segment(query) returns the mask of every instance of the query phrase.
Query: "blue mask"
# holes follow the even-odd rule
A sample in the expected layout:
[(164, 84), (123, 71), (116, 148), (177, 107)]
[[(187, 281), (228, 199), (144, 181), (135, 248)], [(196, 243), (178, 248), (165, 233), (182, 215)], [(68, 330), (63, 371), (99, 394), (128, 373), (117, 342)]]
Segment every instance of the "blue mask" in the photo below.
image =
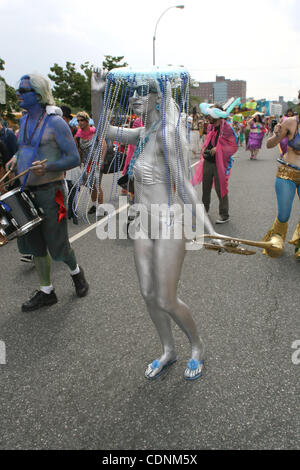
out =
[(19, 87), (16, 91), (17, 96), (19, 103), (20, 106), (25, 109), (29, 109), (37, 104), (39, 104), (38, 97), (36, 93), (32, 88), (29, 78), (22, 78), (20, 81)]

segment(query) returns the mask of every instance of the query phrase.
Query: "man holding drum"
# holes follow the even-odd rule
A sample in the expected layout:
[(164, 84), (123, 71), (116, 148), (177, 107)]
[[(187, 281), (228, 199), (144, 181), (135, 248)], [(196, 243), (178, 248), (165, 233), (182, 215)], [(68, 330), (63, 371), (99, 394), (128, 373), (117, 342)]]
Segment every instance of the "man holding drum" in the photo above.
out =
[[(21, 179), (22, 187), (27, 188), (34, 194), (37, 205), (44, 211), (44, 219), (40, 225), (18, 239), (19, 251), (23, 254), (33, 254), (40, 282), (40, 290), (35, 292), (31, 298), (22, 305), (22, 311), (27, 312), (57, 303), (57, 298), (50, 280), (50, 256), (57, 261), (62, 261), (68, 265), (77, 296), (82, 297), (86, 296), (89, 288), (82, 269), (78, 266), (75, 254), (69, 243), (67, 227), (66, 199), (64, 181), (64, 172), (79, 165), (80, 161), (77, 149), (69, 127), (64, 121), (61, 116), (57, 115), (54, 101), (48, 80), (37, 74), (31, 74), (22, 76), (17, 93), (19, 105), (28, 112), (20, 119), (20, 130), (18, 138), (19, 149), (15, 156), (7, 163), (6, 170), (17, 168), (18, 174), (34, 165), (34, 169)], [(41, 162), (47, 159), (46, 164)]]

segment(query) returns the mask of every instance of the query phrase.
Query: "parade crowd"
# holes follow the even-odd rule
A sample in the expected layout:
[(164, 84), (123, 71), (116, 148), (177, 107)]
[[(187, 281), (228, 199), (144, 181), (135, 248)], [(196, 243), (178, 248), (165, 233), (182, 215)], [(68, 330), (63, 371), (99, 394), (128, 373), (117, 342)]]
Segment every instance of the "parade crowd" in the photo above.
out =
[[(265, 136), (267, 136), (267, 148), (280, 147), (278, 171), (275, 182), (278, 210), (274, 225), (264, 237), (266, 243), (264, 254), (278, 258), (283, 252), (289, 218), (296, 192), (300, 198), (300, 146), (299, 117), (290, 108), (284, 117), (266, 116), (260, 112), (236, 116), (233, 111), (241, 101), (233, 98), (225, 105), (201, 103), (199, 113), (196, 108), (191, 115), (183, 114), (172, 97), (170, 84), (174, 71), (166, 72), (164, 83), (154, 79), (150, 73), (147, 85), (143, 82), (131, 83), (130, 100), (132, 112), (121, 125), (112, 121), (104, 125), (104, 116), (108, 115), (109, 106), (93, 121), (84, 109), (73, 115), (69, 106), (56, 107), (49, 81), (37, 74), (23, 75), (16, 93), (23, 112), (19, 125), (10, 123), (2, 116), (0, 120), (0, 245), (4, 246), (11, 238), (16, 238), (22, 261), (34, 262), (41, 287), (22, 305), (22, 311), (27, 312), (55, 304), (58, 300), (50, 276), (51, 259), (63, 262), (67, 266), (78, 297), (86, 297), (90, 287), (68, 238), (68, 218), (78, 225), (78, 213), (73, 209), (82, 186), (87, 187), (90, 197), (86, 214), (104, 218), (102, 180), (104, 173), (122, 173), (128, 184), (120, 183), (123, 192), (145, 206), (147, 217), (152, 217), (149, 208), (158, 202), (167, 205), (179, 198), (186, 204), (191, 204), (194, 216), (198, 217), (197, 212), (198, 197), (194, 187), (202, 184), (202, 200), (205, 210), (201, 219), (208, 234), (216, 238), (216, 233), (209, 218), (212, 188), (216, 191), (219, 202), (219, 216), (215, 223), (219, 225), (230, 222), (228, 185), (236, 151), (244, 145), (252, 161), (257, 160)], [(185, 240), (154, 238), (146, 229), (146, 237), (134, 240), (134, 256), (142, 296), (162, 342), (163, 352), (161, 357), (148, 366), (145, 373), (147, 379), (154, 380), (177, 360), (171, 328), (171, 318), (184, 331), (191, 345), (192, 355), (184, 374), (185, 380), (196, 380), (202, 376), (204, 347), (188, 307), (177, 296), (177, 288), (185, 252)], [(18, 207), (25, 204), (30, 194), (41, 213), (34, 210), (35, 219), (29, 222), (30, 229), (19, 227), (15, 236), (15, 214), (11, 215), (16, 199)], [(300, 261), (300, 221), (291, 241), (295, 248), (295, 258)], [(199, 160), (192, 179), (187, 166), (189, 150)], [(170, 219), (169, 228), (173, 235), (178, 225), (182, 227), (182, 220), (176, 212)], [(158, 230), (164, 230), (165, 216), (158, 215)], [(179, 70), (178, 75), (184, 87), (188, 78)], [(214, 241), (218, 250), (227, 247), (219, 241)], [(124, 90), (128, 85), (128, 76), (124, 71)], [(97, 79), (103, 88), (101, 74)], [(130, 189), (130, 181), (134, 181), (134, 189)]]

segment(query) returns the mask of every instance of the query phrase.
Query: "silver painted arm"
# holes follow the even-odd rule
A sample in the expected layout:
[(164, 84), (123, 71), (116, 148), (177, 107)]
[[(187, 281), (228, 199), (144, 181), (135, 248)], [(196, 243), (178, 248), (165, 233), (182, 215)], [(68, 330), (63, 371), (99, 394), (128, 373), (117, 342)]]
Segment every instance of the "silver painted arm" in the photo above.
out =
[[(97, 68), (93, 70), (91, 78), (91, 100), (92, 116), (96, 127), (97, 127), (99, 120), (100, 115), (103, 104), (103, 97), (106, 85), (106, 80), (107, 72)], [(113, 141), (117, 140), (124, 144), (129, 144), (136, 145), (137, 142), (140, 135), (141, 129), (129, 129), (125, 128), (123, 129), (113, 126), (108, 125), (107, 137)]]
[(141, 131), (142, 128), (131, 129), (125, 128), (117, 128), (119, 127), (109, 125), (108, 128), (107, 135), (110, 140), (115, 141), (117, 140), (123, 144), (127, 144), (136, 145), (140, 135)]
[(105, 89), (106, 83), (106, 78), (107, 72), (97, 68), (92, 71), (91, 82), (91, 103), (92, 117), (94, 121), (96, 129), (98, 124), (98, 123), (103, 103), (103, 97)]
[[(183, 173), (181, 182), (178, 186), (177, 190), (180, 197), (185, 204), (191, 204), (193, 212), (193, 217), (199, 217), (199, 211), (197, 211), (197, 205), (201, 204), (196, 191), (189, 179), (187, 173), (187, 168)], [(178, 176), (178, 168), (175, 156), (176, 155), (169, 151), (169, 163), (170, 171), (172, 175), (174, 181), (176, 181)], [(204, 228), (209, 235), (217, 235), (217, 232), (215, 231), (207, 213), (204, 208), (203, 214), (204, 218), (199, 221), (204, 223)], [(182, 145), (188, 146), (188, 143), (184, 140), (182, 140)], [(223, 244), (219, 243), (221, 245)]]

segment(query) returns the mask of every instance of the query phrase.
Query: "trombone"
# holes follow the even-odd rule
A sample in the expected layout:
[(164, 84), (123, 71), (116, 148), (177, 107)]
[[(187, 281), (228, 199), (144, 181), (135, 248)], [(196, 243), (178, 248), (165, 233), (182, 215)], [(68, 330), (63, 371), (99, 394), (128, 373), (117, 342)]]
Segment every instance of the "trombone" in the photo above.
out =
[[(225, 236), (216, 234), (214, 235), (204, 235), (195, 240), (195, 243), (201, 243), (208, 250), (213, 250), (222, 253), (226, 252), (234, 254), (249, 256), (256, 254), (256, 251), (245, 248), (241, 245), (260, 248), (267, 251), (268, 255), (271, 257), (276, 258), (280, 256), (282, 252), (282, 241), (281, 237), (275, 235), (268, 242), (260, 241), (262, 242), (241, 239), (233, 237)], [(217, 240), (225, 242), (221, 245), (213, 243), (203, 243), (202, 238), (205, 240)]]

